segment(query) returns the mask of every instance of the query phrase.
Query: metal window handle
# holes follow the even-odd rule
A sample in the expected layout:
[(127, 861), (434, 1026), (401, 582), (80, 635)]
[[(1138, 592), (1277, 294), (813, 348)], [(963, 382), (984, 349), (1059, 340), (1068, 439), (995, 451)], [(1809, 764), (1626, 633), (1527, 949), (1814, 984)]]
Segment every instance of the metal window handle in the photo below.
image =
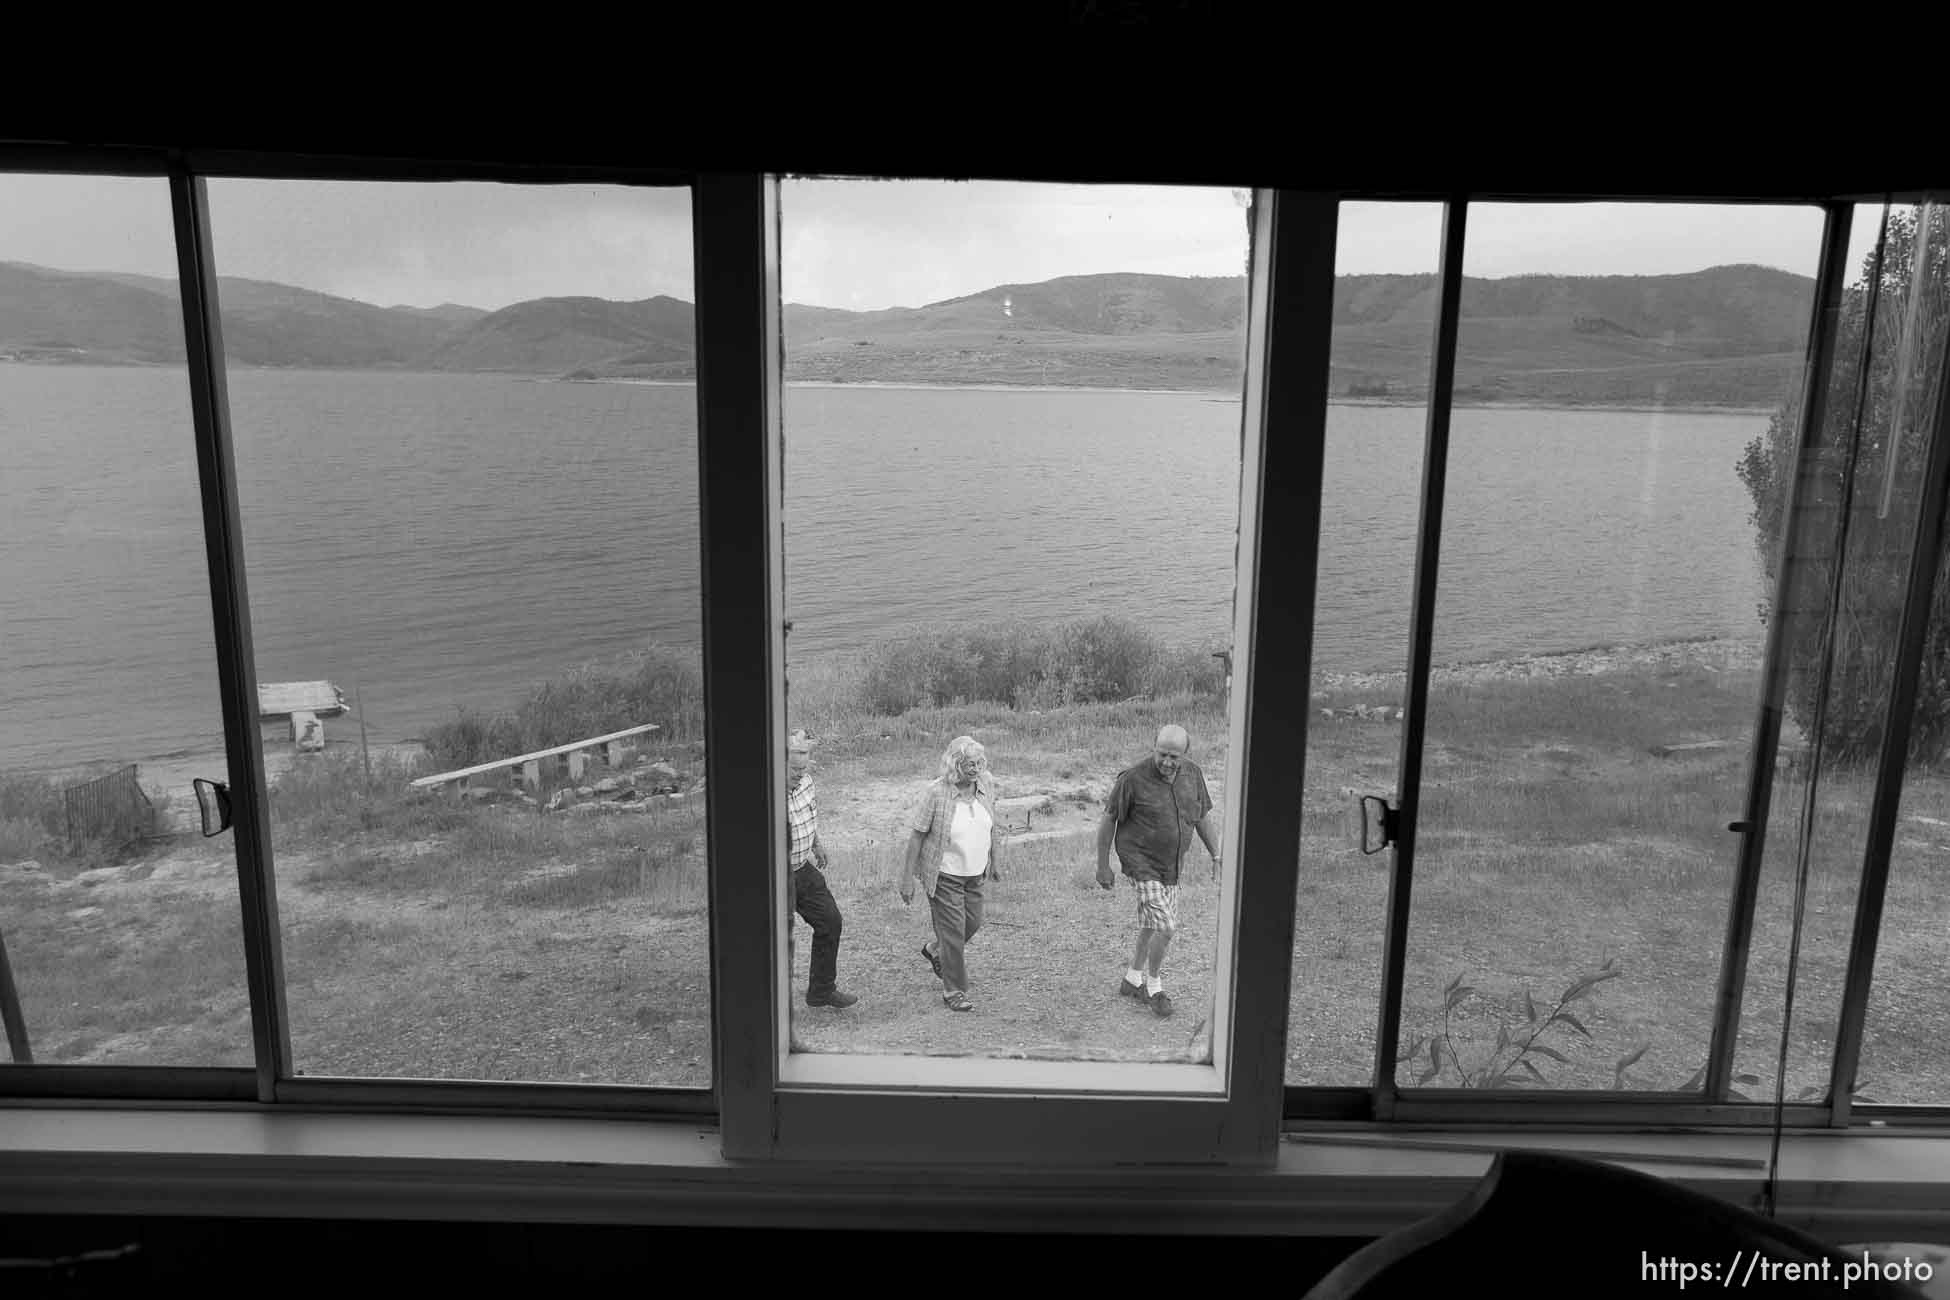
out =
[(226, 783), (210, 781), (202, 778), (194, 778), (192, 783), (196, 796), (200, 813), (202, 834), (206, 837), (217, 835), (232, 825), (230, 792)]
[(1749, 833), (1753, 828), (1752, 823), (1744, 820), (1739, 820), (1728, 823), (1727, 829), (1731, 832), (1736, 833)]
[[(1362, 834), (1361, 851), (1367, 856), (1397, 843), (1399, 808), (1378, 794), (1359, 797), (1362, 816)], [(1370, 847), (1370, 829), (1379, 837)]]

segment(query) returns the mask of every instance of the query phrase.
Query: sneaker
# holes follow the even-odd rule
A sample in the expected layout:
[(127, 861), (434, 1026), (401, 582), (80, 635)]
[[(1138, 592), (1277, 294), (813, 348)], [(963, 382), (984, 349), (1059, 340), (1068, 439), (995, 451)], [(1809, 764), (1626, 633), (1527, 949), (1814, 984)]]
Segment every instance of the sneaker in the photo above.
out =
[(1173, 1013), (1173, 1005), (1168, 995), (1161, 989), (1156, 993), (1149, 996), (1148, 1000), (1155, 1015), (1161, 1018), (1170, 1017)]
[(1142, 985), (1133, 985), (1126, 977), (1119, 977), (1119, 993), (1123, 996), (1139, 1001), (1148, 1001)]
[(844, 1008), (857, 1003), (857, 996), (839, 990), (835, 988), (822, 994), (807, 990), (806, 1001), (809, 1006), (820, 1007)]

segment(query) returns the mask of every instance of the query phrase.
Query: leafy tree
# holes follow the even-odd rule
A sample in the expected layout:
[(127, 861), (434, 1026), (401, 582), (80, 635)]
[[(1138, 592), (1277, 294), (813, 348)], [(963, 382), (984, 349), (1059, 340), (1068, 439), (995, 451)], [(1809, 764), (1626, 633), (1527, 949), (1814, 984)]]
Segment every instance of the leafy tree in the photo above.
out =
[[(1847, 288), (1840, 312), (1824, 422), (1803, 487), (1796, 555), (1783, 610), (1762, 609), (1762, 616), (1787, 618), (1788, 715), (1811, 735), (1820, 684), (1823, 638), (1843, 509), (1849, 512), (1841, 596), (1833, 615), (1833, 667), (1823, 744), (1824, 757), (1843, 763), (1873, 761), (1882, 742), (1885, 703), (1899, 631), (1930, 427), (1938, 401), (1950, 310), (1950, 210), (1929, 206), (1891, 210), (1879, 274), (1873, 249), (1865, 258), (1861, 283)], [(1748, 444), (1736, 469), (1753, 502), (1752, 518), (1771, 601), (1781, 558), (1787, 488), (1793, 477), (1803, 395), (1798, 390), (1771, 416), (1767, 430)], [(1910, 741), (1910, 760), (1934, 762), (1950, 745), (1950, 564), (1939, 567)], [(1872, 298), (1874, 314), (1866, 389), (1862, 387), (1863, 350)]]

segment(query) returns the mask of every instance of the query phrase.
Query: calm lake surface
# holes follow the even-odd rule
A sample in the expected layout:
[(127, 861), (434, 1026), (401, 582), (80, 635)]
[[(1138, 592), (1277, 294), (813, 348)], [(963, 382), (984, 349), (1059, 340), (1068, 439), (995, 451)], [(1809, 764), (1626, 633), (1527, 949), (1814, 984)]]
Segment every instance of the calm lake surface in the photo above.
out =
[[(690, 386), (561, 383), (499, 376), (237, 370), (228, 375), (259, 680), (328, 679), (357, 692), (374, 741), (404, 740), (466, 707), (507, 709), (534, 683), (653, 642), (694, 647), (700, 629), (695, 396)], [(1135, 392), (829, 387), (786, 389), (786, 592), (793, 658), (851, 650), (919, 623), (1135, 616), (1172, 642), (1223, 641), (1230, 625), (1239, 470), (1239, 402), (1218, 396)], [(0, 768), (49, 768), (96, 760), (142, 761), (222, 751), (208, 589), (186, 379), (180, 370), (0, 365)], [(1453, 418), (1436, 661), (1686, 637), (1758, 635), (1759, 570), (1735, 462), (1763, 415), (1462, 409)], [(1419, 408), (1332, 407), (1315, 669), (1399, 668), (1404, 662), (1424, 419)]]

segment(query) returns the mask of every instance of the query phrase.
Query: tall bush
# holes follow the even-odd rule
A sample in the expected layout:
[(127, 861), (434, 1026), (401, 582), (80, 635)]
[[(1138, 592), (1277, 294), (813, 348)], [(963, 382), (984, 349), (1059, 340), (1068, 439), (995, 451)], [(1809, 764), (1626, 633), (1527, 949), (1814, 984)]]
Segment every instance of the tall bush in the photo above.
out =
[(695, 653), (654, 646), (638, 653), (622, 668), (584, 667), (537, 686), (513, 713), (483, 715), (462, 709), (454, 721), (434, 726), (426, 737), (428, 757), (438, 768), (449, 770), (547, 748), (648, 723), (658, 724), (657, 740), (686, 741), (701, 737), (703, 711), (701, 674)]
[(870, 712), (893, 716), (917, 707), (943, 707), (980, 702), (997, 703), (1020, 709), (1118, 701), (1140, 695), (1219, 694), (1224, 670), (1210, 652), (1168, 648), (1133, 621), (1108, 616), (1045, 627), (1012, 624), (966, 628), (929, 628), (877, 643), (865, 656), (859, 691), (860, 704)]
[[(1862, 283), (1847, 290), (1841, 307), (1824, 423), (1801, 492), (1800, 531), (1784, 609), (1762, 608), (1763, 618), (1785, 618), (1788, 714), (1811, 732), (1819, 694), (1825, 622), (1832, 619), (1833, 665), (1822, 744), (1824, 756), (1840, 763), (1872, 762), (1880, 747), (1931, 424), (1944, 378), (1942, 359), (1950, 322), (1950, 215), (1940, 208), (1892, 211), (1878, 282), (1873, 250), (1865, 258)], [(1766, 431), (1747, 445), (1736, 469), (1754, 504), (1751, 515), (1771, 599), (1779, 577), (1787, 490), (1793, 478), (1802, 396), (1797, 391), (1771, 417)], [(1950, 568), (1942, 565), (1933, 597), (1910, 744), (1912, 760), (1936, 761), (1950, 743)], [(1861, 397), (1859, 449), (1854, 442), (1871, 282), (1879, 284), (1866, 389)], [(1846, 499), (1848, 531), (1840, 603), (1829, 610), (1835, 549)], [(1852, 494), (1846, 481), (1852, 447), (1856, 450)]]

